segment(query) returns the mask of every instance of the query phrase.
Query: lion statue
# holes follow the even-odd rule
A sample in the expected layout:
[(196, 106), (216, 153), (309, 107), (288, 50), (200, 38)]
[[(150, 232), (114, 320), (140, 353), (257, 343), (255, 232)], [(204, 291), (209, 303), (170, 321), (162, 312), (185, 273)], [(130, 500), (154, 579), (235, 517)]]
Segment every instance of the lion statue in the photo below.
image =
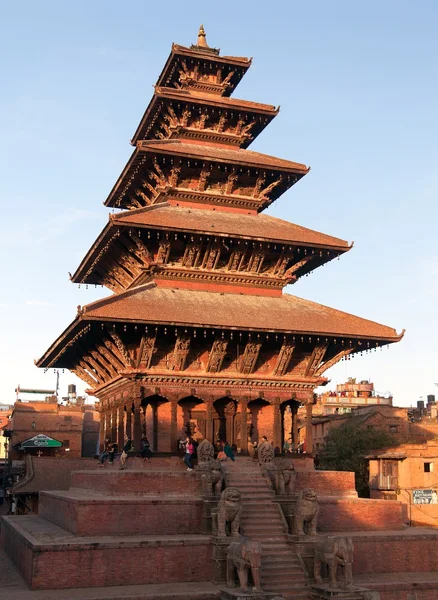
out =
[(296, 505), (294, 517), (295, 534), (301, 536), (308, 535), (313, 536), (317, 535), (317, 518), (319, 510), (317, 495), (314, 489), (310, 488), (306, 488), (301, 491)]
[(209, 468), (204, 470), (201, 476), (202, 491), (205, 498), (218, 497), (221, 495), (224, 477), (220, 461), (216, 460), (212, 460), (209, 465)]
[(295, 485), (296, 474), (293, 463), (291, 461), (283, 459), (273, 464), (275, 465), (273, 469), (267, 469), (268, 474), (271, 481), (272, 487), (277, 495), (289, 495), (293, 494)]
[(231, 536), (235, 537), (239, 536), (240, 520), (242, 510), (241, 503), (241, 493), (237, 488), (229, 487), (222, 492), (217, 508), (212, 510), (212, 521), (213, 533), (220, 537), (227, 537), (227, 522), (230, 526)]
[[(329, 587), (333, 589), (340, 587), (347, 590), (352, 588), (353, 584), (353, 558), (354, 548), (352, 538), (339, 536), (334, 537), (328, 536), (319, 540), (315, 548), (314, 571), (314, 576), (317, 583), (324, 583), (321, 574), (321, 567), (324, 563), (328, 566), (329, 574)], [(340, 582), (338, 578), (338, 574), (339, 566), (343, 572), (343, 580)]]
[[(241, 537), (239, 541), (232, 542), (229, 547), (227, 554), (227, 587), (236, 587), (235, 578), (235, 569), (237, 570), (240, 588), (245, 592), (261, 593), (260, 575), (261, 559), (261, 543), (258, 541), (253, 541), (246, 537)], [(248, 582), (248, 576), (250, 569), (254, 585), (252, 589)]]

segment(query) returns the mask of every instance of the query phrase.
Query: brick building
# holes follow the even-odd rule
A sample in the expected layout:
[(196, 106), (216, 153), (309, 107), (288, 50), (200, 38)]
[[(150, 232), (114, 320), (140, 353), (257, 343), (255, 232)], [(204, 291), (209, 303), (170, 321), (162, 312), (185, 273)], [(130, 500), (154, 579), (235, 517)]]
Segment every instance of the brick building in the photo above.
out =
[(412, 425), (409, 417), (407, 408), (382, 405), (366, 406), (353, 408), (350, 413), (325, 415), (317, 416), (312, 419), (312, 431), (314, 446), (316, 450), (320, 449), (325, 443), (325, 439), (332, 428), (348, 423), (358, 427), (374, 427), (391, 434), (400, 442), (406, 442), (411, 439), (412, 434), (411, 429)]
[(54, 456), (68, 452), (69, 456), (73, 458), (78, 458), (82, 456), (92, 456), (96, 453), (98, 438), (99, 417), (93, 406), (81, 406), (70, 404), (65, 406), (58, 404), (56, 396), (51, 396), (44, 402), (16, 402), (13, 409), (10, 424), (10, 459), (15, 460), (24, 459), (23, 452), (20, 448), (21, 443), (39, 434), (44, 434), (62, 443), (62, 448), (37, 448), (25, 451), (35, 454), (39, 451), (48, 456)]
[(317, 401), (313, 409), (313, 415), (342, 414), (351, 412), (353, 408), (364, 406), (377, 405), (392, 406), (393, 399), (391, 395), (383, 396), (377, 393), (374, 388), (374, 384), (366, 380), (357, 382), (355, 378), (349, 378), (346, 383), (336, 385), (336, 391), (327, 391), (317, 396)]
[(409, 521), (412, 526), (438, 526), (438, 442), (433, 440), (420, 444), (403, 444), (393, 448), (374, 452), (369, 457), (369, 477), (371, 497), (377, 499), (399, 500), (406, 505)]

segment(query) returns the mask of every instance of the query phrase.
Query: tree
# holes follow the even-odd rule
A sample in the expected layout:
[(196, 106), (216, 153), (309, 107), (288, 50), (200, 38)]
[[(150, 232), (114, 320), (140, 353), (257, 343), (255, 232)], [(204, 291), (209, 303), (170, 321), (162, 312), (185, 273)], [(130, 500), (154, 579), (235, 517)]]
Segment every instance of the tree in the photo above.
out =
[(319, 454), (319, 468), (325, 470), (347, 471), (354, 472), (356, 489), (360, 497), (369, 497), (368, 461), (364, 457), (373, 450), (378, 450), (389, 447), (394, 446), (396, 443), (393, 437), (384, 431), (373, 427), (362, 427), (352, 423), (347, 423), (336, 428), (331, 429), (327, 436), (325, 445)]

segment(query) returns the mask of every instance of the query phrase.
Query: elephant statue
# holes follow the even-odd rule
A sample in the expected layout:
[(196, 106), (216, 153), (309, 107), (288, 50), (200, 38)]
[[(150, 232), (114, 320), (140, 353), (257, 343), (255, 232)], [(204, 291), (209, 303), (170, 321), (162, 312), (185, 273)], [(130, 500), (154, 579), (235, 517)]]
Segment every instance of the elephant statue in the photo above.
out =
[[(351, 589), (353, 585), (353, 572), (352, 574), (354, 548), (352, 539), (351, 537), (331, 536), (327, 536), (318, 541), (315, 549), (314, 570), (314, 576), (317, 583), (322, 583), (321, 570), (321, 564), (327, 564), (329, 571), (329, 587), (335, 589), (341, 586), (344, 589)], [(341, 583), (338, 578), (338, 566), (343, 570), (343, 579)]]
[[(237, 570), (240, 587), (243, 591), (248, 592), (261, 593), (260, 573), (261, 561), (261, 546), (260, 542), (252, 540), (246, 537), (241, 537), (240, 540), (231, 543), (227, 553), (227, 587), (236, 587), (235, 578), (235, 569)], [(252, 589), (248, 582), (248, 575), (250, 570), (251, 572), (254, 585)]]

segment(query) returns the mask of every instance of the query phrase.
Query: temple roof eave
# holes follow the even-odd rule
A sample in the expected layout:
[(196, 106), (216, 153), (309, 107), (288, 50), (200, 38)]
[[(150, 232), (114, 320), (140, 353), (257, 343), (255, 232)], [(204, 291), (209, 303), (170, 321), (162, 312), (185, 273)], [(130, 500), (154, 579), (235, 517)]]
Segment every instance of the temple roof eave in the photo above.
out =
[[(205, 216), (202, 209), (195, 209), (173, 208), (167, 202), (143, 208), (124, 212), (117, 215), (109, 215), (110, 219), (97, 238), (70, 279), (74, 283), (102, 284), (100, 281), (87, 281), (86, 278), (93, 266), (99, 262), (100, 257), (105, 255), (105, 248), (114, 235), (118, 234), (119, 228), (155, 229), (159, 231), (185, 233), (209, 236), (213, 235), (221, 238), (232, 238), (276, 244), (299, 245), (320, 250), (327, 250), (339, 255), (348, 251), (352, 248), (346, 241), (302, 227), (297, 227), (297, 234), (294, 239), (292, 231), (288, 240), (287, 236), (271, 235), (267, 228), (269, 224), (282, 226), (285, 222), (293, 228), (293, 224), (266, 215), (242, 216), (231, 213), (226, 217), (246, 224), (245, 219), (258, 219), (262, 221), (265, 235), (247, 233), (253, 231), (253, 220), (251, 226), (242, 227), (242, 231), (226, 231), (227, 227), (218, 228), (218, 220), (224, 217), (221, 213), (209, 214), (210, 220), (214, 215), (215, 227), (209, 229), (204, 225), (195, 226), (184, 225), (186, 214)], [(164, 211), (168, 211), (172, 222), (167, 224), (164, 219), (154, 222), (152, 218)], [(305, 239), (308, 234), (315, 236), (321, 235), (320, 242), (310, 238)], [(336, 256), (332, 256), (329, 260), (331, 260)]]
[(190, 159), (211, 161), (216, 164), (228, 164), (259, 169), (263, 168), (269, 171), (291, 175), (296, 175), (301, 178), (309, 172), (310, 168), (305, 165), (244, 149), (227, 149), (198, 145), (171, 139), (172, 140), (148, 140), (139, 142), (136, 147), (104, 203), (108, 208), (116, 205), (116, 194), (123, 185), (131, 170), (142, 162), (148, 154), (168, 155)]
[(144, 129), (148, 120), (153, 114), (158, 100), (177, 100), (185, 102), (192, 102), (196, 104), (202, 104), (216, 108), (220, 107), (233, 110), (258, 114), (267, 117), (271, 120), (278, 114), (279, 108), (272, 105), (247, 101), (234, 98), (222, 97), (216, 98), (207, 94), (195, 93), (185, 90), (173, 88), (156, 87), (155, 92), (141, 119), (139, 124), (131, 140), (131, 144), (135, 146), (137, 142), (141, 139), (141, 133)]
[[(212, 53), (207, 51), (203, 51), (199, 49), (194, 50), (184, 46), (173, 43), (171, 49), (171, 51), (165, 64), (157, 80), (156, 86), (161, 86), (172, 63), (177, 55), (180, 55), (195, 58), (203, 57), (211, 61), (213, 60), (221, 64), (226, 65), (234, 66), (238, 67), (246, 72), (252, 64), (252, 58), (242, 57), (238, 57), (220, 56), (219, 53)], [(239, 81), (238, 79), (235, 83), (233, 80), (233, 87), (225, 93), (228, 95), (236, 88)]]
[[(239, 323), (240, 315), (236, 314), (235, 307), (229, 307), (228, 314), (237, 319), (234, 323), (230, 320), (222, 324), (223, 315), (218, 311), (216, 322), (211, 318), (202, 323), (200, 319), (193, 319), (193, 315), (211, 315), (210, 307), (205, 306), (203, 311), (195, 311), (192, 306), (187, 306), (188, 297), (196, 298), (202, 304), (209, 296), (213, 297), (213, 305), (225, 296), (227, 301), (231, 298), (237, 307), (240, 303), (242, 314), (247, 314), (250, 306), (254, 307), (254, 297), (249, 299), (235, 294), (200, 292), (195, 293), (169, 289), (159, 289), (153, 284), (146, 284), (137, 288), (96, 301), (82, 308), (78, 306), (78, 314), (75, 319), (39, 359), (35, 361), (36, 366), (48, 368), (55, 366), (70, 367), (62, 363), (55, 363), (56, 359), (65, 352), (64, 345), (71, 346), (78, 339), (87, 333), (93, 322), (103, 323), (165, 326), (170, 327), (190, 327), (201, 329), (217, 329), (225, 331), (245, 331), (306, 336), (323, 336), (340, 339), (361, 340), (372, 342), (377, 346), (398, 342), (404, 337), (405, 329), (398, 335), (395, 329), (292, 296), (285, 294), (282, 298), (256, 298), (256, 306), (261, 305), (259, 323), (254, 321), (253, 315), (249, 315), (248, 323)], [(318, 328), (299, 324), (308, 320), (310, 324), (313, 320), (311, 315), (304, 313), (313, 306), (313, 310), (324, 309), (326, 318), (336, 317), (335, 322), (349, 317), (363, 324), (363, 329), (339, 331), (338, 327), (322, 326)], [(262, 312), (268, 306), (273, 306), (276, 311), (286, 309), (289, 301), (297, 308), (302, 307), (295, 327), (280, 324), (276, 327)], [(170, 314), (175, 315), (175, 306), (179, 305), (182, 309), (180, 318), (170, 318), (161, 309), (163, 298), (169, 305), (171, 298), (177, 298), (177, 304), (170, 308)], [(140, 297), (141, 303), (132, 305), (137, 307), (134, 314), (128, 310), (130, 306), (129, 301), (145, 293), (155, 295), (145, 304), (144, 298)], [(139, 314), (138, 306), (143, 306), (144, 315)], [(365, 329), (367, 325), (375, 328), (367, 333)], [(118, 305), (119, 315), (113, 307)], [(122, 302), (128, 300), (128, 305)], [(280, 301), (284, 306), (279, 305)]]

